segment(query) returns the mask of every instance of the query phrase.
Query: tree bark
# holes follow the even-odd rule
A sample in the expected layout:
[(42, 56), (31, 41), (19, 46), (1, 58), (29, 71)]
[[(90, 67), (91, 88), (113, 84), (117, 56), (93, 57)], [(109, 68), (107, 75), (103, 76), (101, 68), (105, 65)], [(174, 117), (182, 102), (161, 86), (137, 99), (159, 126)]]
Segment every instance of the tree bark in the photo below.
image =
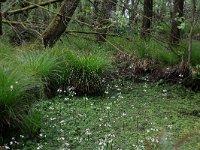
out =
[(172, 20), (171, 30), (170, 39), (170, 46), (174, 46), (178, 44), (180, 42), (181, 34), (181, 29), (179, 29), (179, 27), (181, 24), (180, 18), (183, 17), (184, 1), (185, 0), (175, 0), (174, 5), (173, 15)]
[(0, 35), (3, 35), (2, 22), (2, 15), (1, 6), (1, 2), (0, 5)]
[(26, 7), (14, 10), (9, 11), (4, 14), (5, 15), (10, 15), (22, 13), (22, 12), (30, 10), (37, 8), (41, 6), (45, 6), (51, 4), (52, 4), (63, 1), (64, 0), (51, 0), (47, 2), (43, 2), (36, 5), (30, 5)]
[(114, 13), (116, 12), (117, 0), (103, 0), (103, 2), (101, 4), (101, 8), (99, 12), (100, 12), (99, 16), (98, 17), (98, 25), (97, 25), (98, 27), (97, 32), (102, 33), (98, 35), (97, 36), (97, 41), (100, 42), (105, 42), (107, 32), (109, 27), (108, 27), (110, 23), (109, 19), (113, 17), (113, 13), (115, 15)]
[(136, 23), (136, 11), (138, 7), (139, 1), (140, 0), (131, 0), (131, 7), (129, 21), (129, 25), (131, 25), (135, 23)]
[(55, 16), (53, 20), (50, 24), (46, 30), (43, 34), (43, 42), (45, 47), (53, 47), (53, 46), (60, 37), (65, 31), (70, 21), (72, 16), (73, 16), (74, 12), (76, 9), (80, 1), (81, 0), (64, 0), (62, 4), (58, 15)]
[(191, 19), (192, 17), (191, 22), (191, 26), (189, 35), (189, 39), (188, 54), (187, 62), (190, 66), (191, 59), (192, 49), (192, 42), (193, 30), (195, 25), (195, 21), (196, 7), (196, 0), (192, 0), (192, 14)]
[(152, 21), (153, 13), (153, 0), (144, 0), (144, 6), (143, 11), (144, 9), (143, 17), (143, 21), (142, 25), (141, 36), (146, 39), (146, 37), (148, 37), (150, 33)]
[(128, 9), (129, 11), (129, 0), (121, 0), (121, 5), (122, 3), (121, 7), (122, 5), (122, 15), (125, 16), (126, 14), (126, 10)]
[(100, 0), (94, 0), (93, 11), (93, 15), (95, 23), (98, 17), (99, 11)]

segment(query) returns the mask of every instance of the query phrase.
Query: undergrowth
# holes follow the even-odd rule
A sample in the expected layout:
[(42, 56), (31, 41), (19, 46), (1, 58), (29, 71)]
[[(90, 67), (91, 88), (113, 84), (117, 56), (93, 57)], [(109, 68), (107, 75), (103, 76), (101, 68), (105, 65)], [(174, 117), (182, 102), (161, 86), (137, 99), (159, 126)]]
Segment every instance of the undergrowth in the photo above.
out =
[[(86, 97), (73, 99), (75, 103), (70, 101), (74, 94), (82, 95), (86, 96), (107, 94), (110, 86), (109, 82), (116, 68), (112, 66), (115, 58), (111, 57), (118, 52), (123, 52), (128, 59), (135, 58), (131, 65), (125, 61), (119, 64), (126, 67), (130, 70), (138, 73), (155, 70), (153, 65), (168, 66), (173, 66), (180, 62), (181, 58), (187, 49), (187, 41), (183, 41), (182, 46), (175, 49), (176, 53), (168, 49), (166, 44), (162, 44), (154, 39), (147, 41), (143, 41), (138, 36), (123, 38), (117, 37), (109, 37), (106, 43), (103, 45), (79, 37), (75, 37), (66, 39), (66, 43), (62, 45), (59, 42), (53, 49), (39, 50), (24, 48), (14, 48), (4, 41), (0, 46), (0, 103), (0, 130), (4, 135), (3, 130), (8, 131), (10, 127), (21, 129), (25, 135), (30, 135), (26, 138), (37, 136), (39, 133), (44, 134), (49, 138), (53, 138), (53, 147), (55, 142), (61, 142), (62, 146), (81, 149), (83, 145), (87, 149), (93, 148), (95, 142), (95, 147), (120, 148), (131, 148), (140, 146), (145, 147), (145, 139), (147, 145), (151, 147), (148, 141), (153, 142), (147, 133), (143, 134), (146, 128), (147, 120), (151, 119), (155, 121), (154, 125), (158, 125), (160, 133), (165, 124), (161, 123), (158, 118), (154, 120), (143, 109), (153, 116), (161, 113), (157, 108), (165, 106), (157, 105), (154, 109), (153, 100), (159, 99), (163, 102), (162, 98), (171, 100), (179, 106), (176, 100), (173, 96), (174, 93), (166, 94), (163, 89), (162, 94), (143, 87), (142, 93), (139, 89), (135, 94), (121, 95), (128, 89), (122, 90), (117, 84), (114, 90), (118, 91), (117, 95), (114, 91), (114, 96), (108, 94), (108, 97), (96, 98), (103, 103), (90, 100)], [(63, 116), (61, 114), (64, 110), (68, 113), (63, 114), (66, 119), (64, 122), (69, 122), (68, 126), (64, 126), (69, 134), (65, 137), (51, 136), (49, 132), (52, 126), (52, 122), (57, 119), (54, 113), (59, 114), (60, 120)], [(194, 40), (192, 55), (192, 65), (198, 67), (200, 63), (199, 43)], [(36, 107), (32, 106), (32, 102), (37, 99), (52, 98), (56, 96), (60, 97), (52, 102), (44, 101), (36, 102)], [(102, 127), (94, 125), (100, 118), (106, 121), (99, 124), (105, 126), (109, 132), (102, 130)], [(173, 122), (177, 121), (177, 113), (173, 107), (172, 118)], [(127, 114), (134, 114), (135, 118), (127, 117)], [(196, 77), (199, 73), (199, 69), (194, 70)], [(61, 129), (62, 123), (59, 126), (55, 125), (55, 129)], [(152, 108), (145, 109), (147, 102)], [(82, 117), (87, 114), (88, 118), (79, 117), (79, 110)], [(113, 137), (119, 135), (115, 144)], [(111, 108), (114, 104), (114, 114), (111, 113)], [(142, 117), (141, 125), (137, 116)], [(148, 89), (151, 95), (145, 95)], [(186, 120), (188, 126), (192, 120)], [(182, 101), (187, 105), (189, 101)], [(163, 112), (164, 116), (170, 112)], [(124, 78), (128, 75), (125, 73), (122, 78)], [(139, 103), (144, 104), (142, 109)], [(66, 139), (70, 142), (63, 143)], [(32, 142), (32, 140), (29, 144), (34, 147)], [(133, 107), (127, 110), (131, 104)], [(137, 105), (136, 111), (134, 111), (135, 105)], [(155, 143), (152, 148), (157, 147)], [(131, 90), (133, 87), (127, 86)], [(147, 114), (147, 118), (142, 116)], [(93, 136), (93, 131), (97, 136)], [(158, 132), (154, 136), (158, 137)], [(46, 122), (43, 126), (42, 121)], [(127, 97), (123, 103), (124, 97)], [(156, 94), (160, 94), (157, 98)], [(130, 125), (134, 124), (134, 128)], [(164, 104), (169, 102), (164, 101)], [(99, 129), (96, 132), (95, 128)], [(88, 108), (88, 101), (90, 105)], [(0, 144), (5, 141), (2, 140)]]
[(30, 140), (26, 142), (29, 138), (25, 135), (15, 139), (19, 144), (13, 144), (12, 147), (23, 149), (78, 149), (76, 150), (88, 149), (164, 149), (162, 150), (177, 148), (184, 150), (191, 150), (199, 148), (199, 127), (200, 127), (198, 114), (200, 110), (198, 106), (200, 95), (184, 88), (180, 86), (161, 85), (148, 83), (136, 84), (128, 82), (115, 82), (106, 90), (104, 97), (70, 97), (56, 98), (51, 101), (47, 100), (35, 103), (32, 108), (42, 113), (43, 119), (43, 123), (41, 127), (41, 131), (37, 140)]

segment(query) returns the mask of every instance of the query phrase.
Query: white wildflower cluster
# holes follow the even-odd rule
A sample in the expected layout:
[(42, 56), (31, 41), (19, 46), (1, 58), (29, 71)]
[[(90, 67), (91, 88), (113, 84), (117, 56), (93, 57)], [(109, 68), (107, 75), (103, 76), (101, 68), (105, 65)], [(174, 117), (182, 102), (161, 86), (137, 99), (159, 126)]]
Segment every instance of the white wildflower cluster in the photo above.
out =
[(109, 134), (111, 133), (107, 134), (104, 136), (104, 139), (99, 139), (99, 141), (98, 146), (99, 144), (98, 150), (105, 150), (107, 146), (108, 148), (109, 145), (113, 146), (114, 145), (114, 141), (115, 135), (113, 134)]
[[(10, 142), (4, 145), (3, 148), (3, 149), (7, 150), (11, 150), (12, 148), (10, 147), (16, 146), (20, 144), (15, 138), (16, 137), (12, 137)], [(1, 147), (0, 146), (0, 148), (1, 148)]]
[(141, 141), (143, 140), (139, 141), (141, 143), (138, 145), (132, 144), (134, 150), (146, 150), (146, 149), (143, 142)]
[(73, 87), (68, 87), (67, 90), (70, 97), (74, 97), (76, 94), (75, 90), (74, 92), (75, 88), (76, 87), (71, 86)]
[(85, 134), (89, 136), (90, 135), (92, 135), (92, 133), (90, 129), (88, 127), (85, 131)]
[(167, 90), (165, 88), (162, 92), (164, 92), (161, 94), (165, 97), (167, 97), (168, 93), (167, 95)]
[(159, 139), (154, 137), (146, 137), (146, 140), (153, 143), (159, 143)]
[(42, 150), (43, 149), (43, 145), (39, 144), (37, 144), (37, 150)]
[(166, 126), (170, 129), (172, 129), (173, 125), (168, 125)]

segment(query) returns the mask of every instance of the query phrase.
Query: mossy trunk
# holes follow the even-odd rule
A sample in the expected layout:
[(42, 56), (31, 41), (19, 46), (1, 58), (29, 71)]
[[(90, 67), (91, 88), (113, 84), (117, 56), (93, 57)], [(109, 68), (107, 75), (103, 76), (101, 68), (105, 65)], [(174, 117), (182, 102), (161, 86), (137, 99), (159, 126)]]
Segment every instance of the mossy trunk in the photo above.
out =
[(0, 4), (0, 35), (4, 34), (3, 33), (2, 26), (2, 19), (1, 6), (1, 2)]
[(43, 34), (43, 43), (45, 47), (53, 47), (56, 42), (65, 31), (70, 21), (72, 16), (73, 16), (74, 12), (76, 9), (80, 1), (81, 0), (64, 0), (61, 6), (59, 13), (55, 16), (53, 20)]
[(140, 0), (131, 0), (131, 7), (129, 21), (129, 25), (133, 25), (133, 24), (137, 23), (136, 16), (136, 12), (138, 7), (139, 1)]
[(97, 35), (97, 38), (96, 36), (98, 42), (105, 42), (106, 37), (108, 29), (109, 29), (110, 21), (109, 19), (114, 17), (116, 10), (117, 0), (103, 0), (101, 4), (101, 8), (99, 12), (98, 21), (98, 23), (97, 32), (101, 33)]
[(142, 25), (141, 36), (146, 39), (146, 37), (148, 37), (150, 33), (151, 29), (152, 20), (153, 14), (153, 0), (144, 0), (144, 6), (143, 11), (144, 9), (143, 16), (143, 20)]
[(172, 46), (176, 45), (180, 42), (181, 34), (181, 29), (179, 27), (181, 23), (181, 18), (183, 17), (184, 1), (185, 0), (175, 0), (174, 5), (173, 13), (172, 22), (171, 28), (170, 41), (170, 46)]

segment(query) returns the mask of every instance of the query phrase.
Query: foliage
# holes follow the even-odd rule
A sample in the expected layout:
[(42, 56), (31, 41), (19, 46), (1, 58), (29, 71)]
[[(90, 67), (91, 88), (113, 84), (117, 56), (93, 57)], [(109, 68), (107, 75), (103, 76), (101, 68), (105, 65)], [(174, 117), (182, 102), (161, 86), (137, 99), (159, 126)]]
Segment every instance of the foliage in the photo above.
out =
[(128, 82), (114, 82), (107, 90), (104, 97), (79, 97), (71, 98), (69, 97), (57, 98), (49, 102), (49, 100), (38, 102), (34, 105), (38, 111), (42, 113), (44, 122), (42, 126), (40, 135), (37, 141), (33, 140), (27, 142), (26, 138), (18, 139), (20, 149), (74, 149), (115, 149), (119, 148), (124, 149), (145, 149), (148, 142), (152, 149), (154, 149), (159, 145), (162, 149), (172, 149), (177, 142), (183, 141), (179, 146), (180, 148), (189, 150), (198, 149), (199, 145), (198, 140), (198, 135), (189, 136), (191, 137), (187, 140), (181, 140), (191, 133), (197, 133), (200, 126), (198, 114), (192, 113), (195, 111), (200, 112), (198, 105), (200, 95), (186, 89), (180, 86), (158, 85), (160, 83), (148, 83), (136, 84)]
[(65, 54), (66, 58), (66, 60), (68, 63), (67, 69), (68, 75), (66, 80), (67, 80), (69, 86), (74, 88), (74, 89), (77, 93), (78, 94), (93, 94), (98, 95), (104, 91), (105, 89), (105, 79), (104, 79), (109, 72), (111, 68), (111, 62), (109, 58), (105, 55), (100, 54), (102, 53), (85, 54), (79, 55), (72, 51), (69, 51), (69, 52)]
[(4, 57), (9, 57), (12, 53), (14, 50), (14, 49), (4, 38), (0, 38), (0, 42), (1, 40), (0, 45), (0, 61), (2, 61), (2, 59), (6, 58)]
[(21, 64), (27, 71), (33, 72), (34, 75), (41, 77), (45, 79), (49, 77), (49, 78), (55, 76), (56, 73), (59, 72), (59, 58), (54, 57), (51, 53), (52, 52), (46, 51), (27, 51), (27, 50), (24, 52), (22, 52), (17, 55), (17, 59)]
[(23, 111), (26, 110), (26, 105), (28, 105), (34, 97), (40, 93), (39, 89), (43, 87), (41, 81), (36, 78), (32, 76), (32, 74), (25, 73), (22, 68), (18, 67), (13, 68), (12, 66), (8, 66), (3, 64), (1, 64), (0, 69), (0, 114), (1, 122), (0, 124), (1, 130), (8, 125), (13, 127), (14, 126), (20, 122), (20, 115), (21, 117)]
[(42, 116), (41, 112), (37, 111), (37, 109), (33, 110), (35, 109), (30, 109), (32, 110), (29, 110), (27, 114), (23, 114), (21, 120), (22, 120), (20, 124), (21, 125), (20, 129), (21, 127), (21, 133), (24, 134), (29, 135), (32, 139), (33, 137), (38, 135), (42, 126)]
[(35, 76), (41, 78), (45, 86), (45, 91), (47, 96), (51, 96), (55, 95), (52, 93), (55, 92), (59, 87), (59, 85), (61, 81), (62, 71), (63, 71), (61, 67), (62, 67), (61, 62), (60, 56), (55, 56), (53, 53), (53, 52), (47, 50), (45, 51), (39, 51), (33, 50), (35, 51), (24, 51), (20, 52), (16, 55), (17, 59), (17, 62), (26, 70), (24, 71), (30, 72)]

